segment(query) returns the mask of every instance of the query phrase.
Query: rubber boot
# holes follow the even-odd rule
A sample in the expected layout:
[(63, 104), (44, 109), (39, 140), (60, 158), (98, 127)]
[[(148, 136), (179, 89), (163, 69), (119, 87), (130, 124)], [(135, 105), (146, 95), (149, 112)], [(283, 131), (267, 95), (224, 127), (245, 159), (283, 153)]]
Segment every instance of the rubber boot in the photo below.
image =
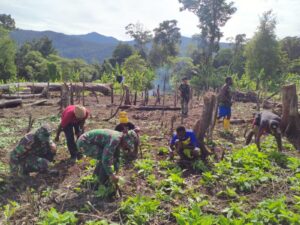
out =
[(223, 122), (223, 126), (225, 131), (229, 132), (230, 124), (230, 120), (226, 118), (224, 118)]

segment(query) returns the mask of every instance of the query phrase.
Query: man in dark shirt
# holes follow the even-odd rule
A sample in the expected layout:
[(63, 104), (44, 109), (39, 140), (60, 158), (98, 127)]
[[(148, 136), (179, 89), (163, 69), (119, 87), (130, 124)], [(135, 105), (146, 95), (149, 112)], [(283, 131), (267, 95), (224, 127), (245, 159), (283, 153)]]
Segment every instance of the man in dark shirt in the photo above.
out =
[(219, 93), (218, 97), (219, 111), (218, 115), (218, 119), (223, 118), (224, 120), (224, 129), (227, 130), (229, 129), (229, 123), (231, 116), (232, 97), (231, 91), (231, 87), (233, 83), (232, 79), (231, 77), (227, 77), (225, 80), (225, 84), (222, 87)]
[(181, 98), (181, 107), (183, 117), (188, 115), (188, 105), (190, 98), (190, 84), (189, 86), (187, 77), (184, 77), (182, 80), (182, 84), (180, 84), (179, 89), (180, 94)]
[(282, 144), (280, 127), (281, 119), (279, 116), (271, 112), (265, 111), (257, 113), (256, 114), (253, 123), (253, 128), (251, 132), (247, 135), (246, 142), (246, 146), (250, 143), (253, 136), (254, 134), (255, 136), (255, 142), (259, 150), (260, 150), (260, 137), (264, 134), (272, 134), (275, 138), (277, 142), (277, 146), (279, 151), (282, 151)]

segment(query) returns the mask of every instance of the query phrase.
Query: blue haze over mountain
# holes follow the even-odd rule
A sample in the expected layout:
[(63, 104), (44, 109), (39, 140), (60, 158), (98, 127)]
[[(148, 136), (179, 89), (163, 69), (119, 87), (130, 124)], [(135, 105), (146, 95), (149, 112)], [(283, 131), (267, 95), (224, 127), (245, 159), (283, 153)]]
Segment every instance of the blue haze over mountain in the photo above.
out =
[[(31, 41), (35, 39), (39, 39), (45, 36), (52, 40), (53, 45), (58, 52), (60, 56), (68, 58), (80, 58), (90, 63), (94, 61), (102, 63), (104, 59), (110, 58), (112, 55), (112, 53), (119, 42), (127, 43), (133, 46), (134, 42), (132, 41), (121, 41), (113, 37), (107, 36), (102, 35), (95, 32), (90, 33), (82, 35), (68, 35), (51, 31), (37, 31), (17, 29), (13, 31), (12, 30), (11, 35), (12, 39), (16, 41), (17, 45), (20, 46), (27, 41)], [(180, 55), (184, 55), (190, 43), (193, 42), (192, 38), (182, 36), (180, 51)], [(221, 47), (228, 47), (229, 45), (225, 43), (221, 43)]]

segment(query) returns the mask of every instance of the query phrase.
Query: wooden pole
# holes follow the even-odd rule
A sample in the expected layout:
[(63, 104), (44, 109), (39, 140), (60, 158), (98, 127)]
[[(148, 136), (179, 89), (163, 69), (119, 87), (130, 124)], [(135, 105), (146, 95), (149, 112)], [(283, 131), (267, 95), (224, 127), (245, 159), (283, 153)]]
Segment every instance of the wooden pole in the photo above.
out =
[(83, 72), (83, 84), (82, 97), (82, 105), (85, 106), (85, 98), (84, 94), (85, 88), (85, 75)]

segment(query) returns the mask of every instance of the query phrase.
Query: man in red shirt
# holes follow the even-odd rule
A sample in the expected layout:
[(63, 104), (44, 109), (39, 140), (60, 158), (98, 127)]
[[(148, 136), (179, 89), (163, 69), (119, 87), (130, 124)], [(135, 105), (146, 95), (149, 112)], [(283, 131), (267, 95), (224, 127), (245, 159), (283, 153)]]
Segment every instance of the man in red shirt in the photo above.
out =
[(62, 114), (61, 118), (61, 122), (58, 128), (56, 136), (55, 141), (59, 141), (59, 138), (61, 131), (64, 131), (67, 143), (68, 149), (70, 153), (71, 157), (71, 159), (78, 159), (82, 157), (78, 154), (74, 136), (74, 131), (77, 138), (78, 139), (80, 135), (84, 133), (84, 125), (85, 121), (89, 115), (89, 111), (84, 107), (79, 105), (68, 105), (70, 106), (66, 107)]

